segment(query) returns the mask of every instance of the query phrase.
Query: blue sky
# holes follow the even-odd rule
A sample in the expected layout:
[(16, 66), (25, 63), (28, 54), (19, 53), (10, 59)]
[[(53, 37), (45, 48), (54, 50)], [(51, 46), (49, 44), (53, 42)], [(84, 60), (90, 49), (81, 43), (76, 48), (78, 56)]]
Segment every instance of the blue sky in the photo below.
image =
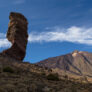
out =
[(0, 42), (0, 51), (10, 47), (10, 43), (6, 40), (5, 35), (7, 31), (8, 27), (9, 19), (9, 14), (11, 11), (23, 13), (27, 18), (29, 23), (28, 30), (29, 36), (29, 40), (27, 48), (27, 53), (25, 58), (24, 61), (28, 61), (32, 63), (34, 63), (47, 58), (57, 56), (71, 52), (74, 50), (87, 51), (92, 52), (92, 0), (0, 0)]

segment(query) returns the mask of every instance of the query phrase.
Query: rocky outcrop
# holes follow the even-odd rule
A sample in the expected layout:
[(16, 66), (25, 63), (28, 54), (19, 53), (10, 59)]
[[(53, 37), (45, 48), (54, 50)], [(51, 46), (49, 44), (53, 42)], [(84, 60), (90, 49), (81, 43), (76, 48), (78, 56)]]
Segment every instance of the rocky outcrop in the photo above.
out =
[(17, 60), (23, 60), (25, 56), (26, 52), (26, 48), (28, 39), (27, 27), (28, 23), (26, 18), (21, 14), (19, 13), (11, 12), (9, 17), (10, 21), (8, 27), (7, 38), (12, 44), (11, 48), (8, 49), (3, 51), (1, 54), (3, 54), (3, 55), (11, 57)]

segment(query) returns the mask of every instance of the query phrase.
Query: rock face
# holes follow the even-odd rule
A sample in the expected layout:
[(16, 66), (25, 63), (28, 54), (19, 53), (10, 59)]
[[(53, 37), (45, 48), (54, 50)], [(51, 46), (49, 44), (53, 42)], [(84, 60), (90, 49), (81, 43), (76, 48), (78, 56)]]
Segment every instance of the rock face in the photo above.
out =
[(2, 52), (2, 54), (13, 58), (17, 60), (23, 60), (25, 56), (26, 52), (26, 48), (28, 39), (27, 27), (28, 23), (27, 20), (23, 15), (19, 13), (11, 12), (9, 17), (10, 21), (8, 27), (7, 38), (12, 44), (11, 48), (8, 49)]

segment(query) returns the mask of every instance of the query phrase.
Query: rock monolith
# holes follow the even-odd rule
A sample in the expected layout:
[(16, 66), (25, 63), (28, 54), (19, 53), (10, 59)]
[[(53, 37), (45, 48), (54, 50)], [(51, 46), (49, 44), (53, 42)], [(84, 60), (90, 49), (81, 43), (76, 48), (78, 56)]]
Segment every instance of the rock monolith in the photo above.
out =
[(28, 40), (28, 35), (27, 31), (28, 27), (28, 22), (26, 18), (21, 14), (19, 13), (11, 12), (9, 17), (10, 21), (8, 25), (7, 38), (11, 43), (13, 45), (8, 49), (3, 51), (2, 54), (18, 60), (23, 60), (25, 56), (26, 52), (26, 48)]

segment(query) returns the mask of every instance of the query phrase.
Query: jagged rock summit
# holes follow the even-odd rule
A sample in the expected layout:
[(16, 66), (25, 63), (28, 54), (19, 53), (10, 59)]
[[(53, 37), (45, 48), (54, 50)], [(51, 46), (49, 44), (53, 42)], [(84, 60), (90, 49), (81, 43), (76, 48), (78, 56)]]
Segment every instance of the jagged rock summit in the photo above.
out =
[(28, 32), (27, 34), (28, 24), (27, 19), (21, 14), (19, 13), (11, 12), (9, 17), (10, 21), (8, 27), (7, 38), (12, 44), (11, 48), (8, 49), (3, 51), (1, 54), (15, 59), (17, 60), (21, 60), (20, 61), (24, 59), (26, 52), (26, 48), (28, 40)]

